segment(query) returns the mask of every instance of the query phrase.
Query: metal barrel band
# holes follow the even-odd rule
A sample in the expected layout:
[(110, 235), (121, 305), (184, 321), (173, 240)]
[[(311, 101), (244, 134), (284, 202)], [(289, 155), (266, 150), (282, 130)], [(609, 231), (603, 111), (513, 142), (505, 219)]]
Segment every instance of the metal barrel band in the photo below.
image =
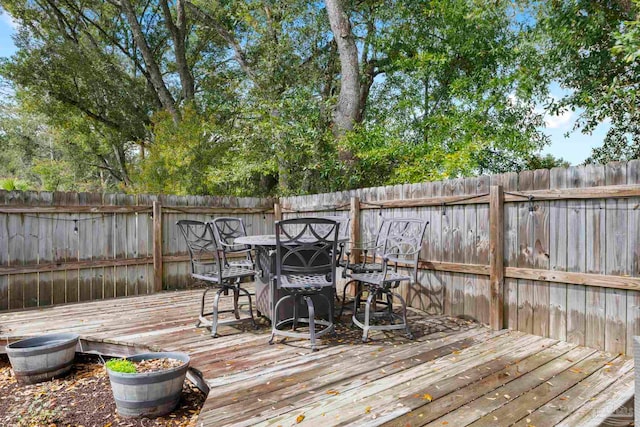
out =
[(180, 391), (172, 395), (157, 399), (149, 401), (132, 401), (122, 400), (115, 398), (115, 401), (118, 407), (129, 409), (149, 408), (163, 405), (178, 401), (181, 397), (182, 389)]
[(35, 375), (44, 374), (61, 370), (69, 368), (73, 365), (74, 361), (66, 362), (66, 363), (50, 367), (26, 371), (14, 371), (16, 377), (19, 378), (27, 377)]

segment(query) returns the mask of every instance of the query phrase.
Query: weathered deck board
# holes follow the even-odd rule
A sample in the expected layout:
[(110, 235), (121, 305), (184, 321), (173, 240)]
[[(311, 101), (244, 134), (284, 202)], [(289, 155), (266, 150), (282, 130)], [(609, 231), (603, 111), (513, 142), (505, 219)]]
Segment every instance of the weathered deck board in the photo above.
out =
[[(506, 425), (512, 423), (547, 425), (562, 423), (573, 426), (588, 425), (594, 416), (604, 417), (600, 396), (606, 393), (622, 404), (628, 399), (632, 384), (633, 364), (629, 358), (518, 331), (492, 331), (478, 324), (444, 316), (430, 316), (414, 310), (409, 318), (418, 339), (409, 342), (402, 334), (376, 333), (369, 344), (361, 344), (359, 332), (341, 326), (337, 337), (323, 341), (320, 352), (310, 353), (307, 341), (288, 341), (284, 344), (268, 345), (268, 329), (264, 327), (257, 331), (246, 325), (222, 327), (220, 339), (212, 339), (207, 330), (194, 328), (194, 315), (198, 309), (200, 290), (163, 293), (10, 312), (0, 314), (0, 341), (3, 345), (18, 338), (56, 331), (74, 331), (80, 334), (87, 348), (127, 352), (143, 348), (185, 351), (191, 355), (193, 367), (200, 371), (211, 390), (199, 418), (199, 426), (293, 425), (301, 414), (305, 416), (301, 425), (387, 425), (391, 426), (444, 425)], [(120, 350), (113, 344), (127, 344), (128, 348)], [(618, 408), (610, 405), (610, 413)]]

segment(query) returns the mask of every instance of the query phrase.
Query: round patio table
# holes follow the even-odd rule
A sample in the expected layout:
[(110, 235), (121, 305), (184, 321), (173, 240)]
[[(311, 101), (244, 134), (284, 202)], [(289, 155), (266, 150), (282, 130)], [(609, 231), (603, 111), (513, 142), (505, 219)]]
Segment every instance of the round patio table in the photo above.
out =
[[(262, 272), (261, 276), (257, 276), (255, 281), (256, 307), (261, 314), (271, 319), (274, 305), (281, 296), (281, 291), (277, 289), (275, 277), (276, 275), (276, 261), (275, 256), (271, 256), (271, 252), (275, 249), (277, 244), (275, 234), (269, 235), (253, 235), (237, 237), (234, 241), (235, 244), (252, 246), (255, 250), (256, 254), (256, 269)], [(284, 318), (283, 316), (288, 315), (293, 307), (283, 306), (284, 313), (279, 314), (279, 318)], [(333, 289), (328, 288), (324, 291), (329, 299), (333, 304)], [(339, 238), (338, 243), (348, 242), (348, 238)], [(325, 310), (327, 309), (319, 306), (318, 310)]]

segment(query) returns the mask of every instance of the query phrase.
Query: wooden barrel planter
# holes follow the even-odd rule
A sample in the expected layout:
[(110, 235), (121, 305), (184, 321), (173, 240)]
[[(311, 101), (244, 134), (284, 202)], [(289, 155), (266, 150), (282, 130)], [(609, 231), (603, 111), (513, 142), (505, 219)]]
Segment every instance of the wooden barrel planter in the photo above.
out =
[(164, 415), (172, 411), (180, 401), (183, 385), (189, 365), (190, 359), (187, 354), (176, 352), (155, 352), (135, 355), (128, 358), (131, 362), (137, 362), (145, 360), (163, 358), (175, 359), (184, 362), (180, 367), (155, 372), (133, 373), (126, 373), (116, 372), (106, 368), (108, 373), (118, 413), (122, 416), (129, 417), (154, 417)]
[(36, 383), (63, 376), (71, 370), (75, 355), (75, 349), (79, 338), (77, 334), (65, 333), (39, 336), (15, 342), (6, 346), (6, 351), (18, 383), (23, 385)]

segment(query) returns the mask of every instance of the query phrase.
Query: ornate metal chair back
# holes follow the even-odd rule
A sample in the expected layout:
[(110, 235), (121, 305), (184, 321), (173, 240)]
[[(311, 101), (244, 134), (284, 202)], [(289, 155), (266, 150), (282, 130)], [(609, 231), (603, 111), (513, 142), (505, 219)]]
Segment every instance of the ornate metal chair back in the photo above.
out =
[(385, 236), (383, 254), (388, 262), (408, 264), (413, 270), (413, 280), (417, 282), (417, 270), (420, 252), (427, 224), (425, 220), (414, 218), (393, 218), (385, 220), (383, 225)]
[(246, 245), (235, 244), (235, 240), (239, 237), (243, 237), (247, 235), (245, 226), (243, 221), (241, 218), (229, 217), (221, 217), (213, 219), (212, 223), (215, 236), (221, 247), (225, 256), (225, 263), (228, 264), (226, 256), (231, 254), (244, 253), (247, 255), (247, 260), (252, 261), (251, 254), (250, 256), (251, 247)]
[(176, 223), (184, 237), (189, 251), (192, 274), (196, 274), (214, 272), (221, 272), (221, 261), (219, 255), (213, 230), (210, 224), (201, 221), (189, 220), (181, 220)]
[(276, 260), (277, 284), (279, 288), (284, 275), (301, 275), (308, 276), (309, 280), (313, 282), (313, 277), (326, 277), (330, 282), (335, 284), (336, 268), (336, 262), (335, 257), (338, 238), (339, 224), (332, 220), (321, 218), (298, 218), (276, 222)]

